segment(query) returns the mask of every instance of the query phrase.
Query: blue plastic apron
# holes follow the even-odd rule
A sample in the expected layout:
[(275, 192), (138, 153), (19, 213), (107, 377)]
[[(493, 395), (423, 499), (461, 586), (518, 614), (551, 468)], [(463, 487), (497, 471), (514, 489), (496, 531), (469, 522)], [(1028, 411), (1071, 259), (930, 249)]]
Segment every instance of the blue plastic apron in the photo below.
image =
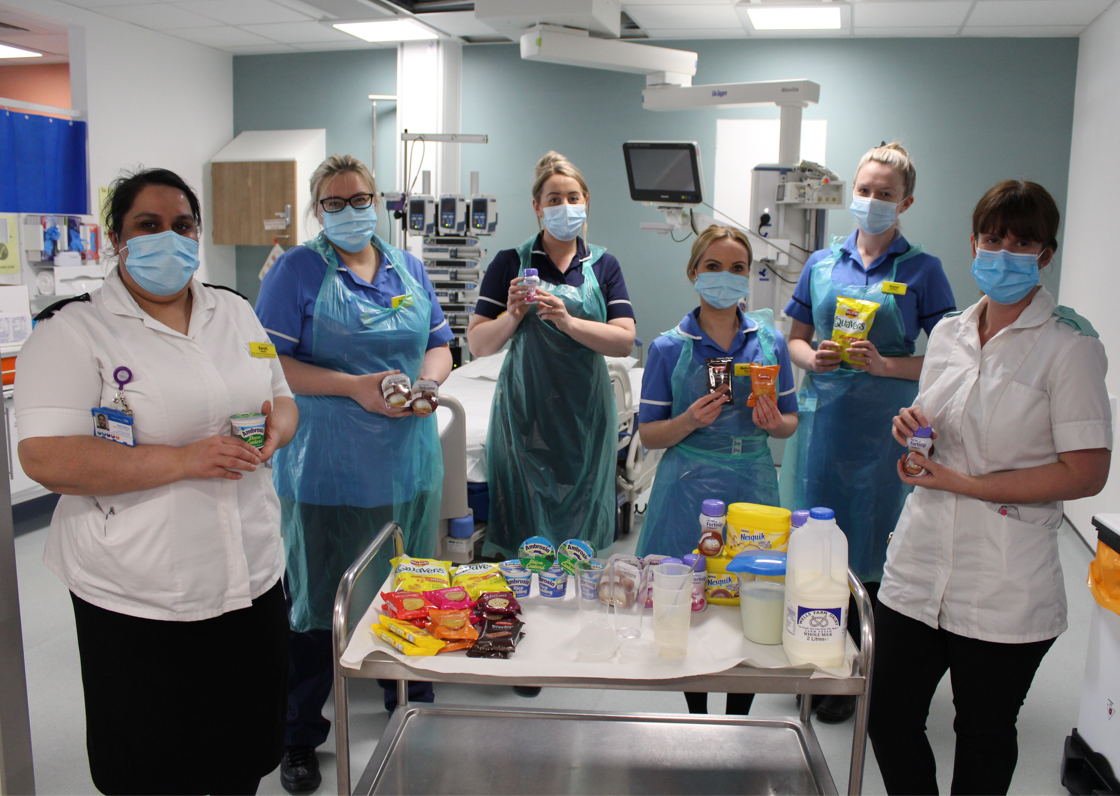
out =
[[(616, 466), (617, 414), (606, 358), (538, 317), (531, 308), (514, 333), (494, 394), (486, 451), (490, 509), (484, 554), (512, 557), (526, 538), (540, 534), (556, 544), (574, 538), (590, 541), (599, 551), (613, 543), (615, 509), (614, 486)], [(583, 285), (579, 286), (545, 284), (545, 290), (562, 299), (571, 317), (606, 323), (606, 303), (592, 267), (606, 249), (589, 245), (589, 254), (582, 262)], [(535, 236), (517, 248), (522, 271), (530, 265)]]
[[(276, 454), (274, 480), (283, 508), (282, 527), (286, 552), (287, 577), (292, 599), (291, 622), (292, 630), (330, 629), (335, 591), (345, 570), (371, 542), (383, 523), (392, 518), (403, 526), (406, 553), (418, 556), (433, 555), (442, 489), (443, 465), (435, 416), (392, 418), (366, 411), (349, 397), (296, 395), (301, 420), (294, 440)], [(431, 305), (426, 290), (410, 275), (402, 253), (374, 236), (372, 243), (381, 255), (381, 267), (393, 267), (404, 286), (404, 299), (394, 308), (385, 308), (350, 290), (339, 272), (344, 267), (326, 238), (322, 235), (304, 245), (324, 257), (327, 267), (314, 310), (312, 355), (316, 366), (355, 375), (398, 369), (415, 381), (429, 340)], [(381, 580), (387, 575), (387, 564), (381, 563)]]
[[(842, 362), (840, 368), (823, 374), (806, 372), (799, 395), (799, 427), (786, 445), (780, 481), (782, 507), (794, 509), (822, 506), (834, 509), (837, 523), (848, 537), (850, 567), (863, 580), (881, 580), (888, 536), (893, 531), (910, 488), (897, 477), (896, 464), (903, 451), (891, 435), (891, 421), (901, 408), (913, 405), (918, 393), (918, 381), (873, 376)], [(880, 303), (868, 337), (883, 357), (911, 356), (905, 345), (905, 322), (892, 294), (882, 292), (882, 282), (865, 286), (836, 283), (830, 276), (842, 253), (838, 239), (832, 243), (832, 254), (814, 265), (810, 282), (814, 324), (818, 340), (831, 340), (837, 297), (842, 296)], [(895, 259), (887, 281), (894, 281), (900, 263), (923, 252), (922, 246), (913, 246)]]
[[(667, 449), (659, 463), (637, 549), (636, 555), (661, 554), (679, 558), (695, 549), (700, 536), (699, 517), (704, 499), (719, 499), (726, 503), (746, 502), (778, 506), (778, 480), (768, 441), (769, 433), (753, 424), (753, 407), (745, 405), (751, 390), (750, 376), (733, 376), (734, 405), (724, 405), (718, 418), (709, 426), (695, 430), (679, 443)], [(694, 352), (694, 340), (677, 327), (665, 334), (682, 342), (682, 347), (671, 377), (673, 399), (671, 417), (678, 417), (708, 391), (705, 359)], [(757, 332), (765, 365), (775, 365), (773, 315), (769, 309), (744, 314), (758, 323)]]

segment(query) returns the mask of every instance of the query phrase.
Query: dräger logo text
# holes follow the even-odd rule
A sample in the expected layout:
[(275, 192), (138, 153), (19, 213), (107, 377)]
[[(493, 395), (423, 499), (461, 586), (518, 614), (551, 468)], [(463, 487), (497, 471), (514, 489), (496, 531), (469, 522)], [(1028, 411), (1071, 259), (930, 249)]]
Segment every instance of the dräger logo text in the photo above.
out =
[(712, 90), (712, 97), (723, 97), (727, 96), (727, 91), (723, 90)]
[(784, 93), (794, 93), (799, 92), (799, 87), (782, 87), (781, 90)]

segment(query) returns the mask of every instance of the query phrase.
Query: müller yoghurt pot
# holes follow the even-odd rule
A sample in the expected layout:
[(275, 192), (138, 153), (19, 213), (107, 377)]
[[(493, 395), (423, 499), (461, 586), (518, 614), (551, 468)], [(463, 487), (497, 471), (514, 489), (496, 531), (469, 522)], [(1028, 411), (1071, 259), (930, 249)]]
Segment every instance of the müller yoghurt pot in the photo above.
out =
[(266, 416), (259, 413), (244, 413), (230, 416), (233, 436), (240, 438), (250, 445), (258, 449), (262, 448), (265, 442)]

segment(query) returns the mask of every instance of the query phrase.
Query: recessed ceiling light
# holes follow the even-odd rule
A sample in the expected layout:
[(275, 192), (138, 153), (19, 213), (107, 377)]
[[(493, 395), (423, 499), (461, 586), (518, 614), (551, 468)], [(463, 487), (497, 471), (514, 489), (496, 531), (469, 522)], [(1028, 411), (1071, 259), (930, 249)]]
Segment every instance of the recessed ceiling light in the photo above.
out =
[(819, 6), (783, 7), (749, 7), (747, 13), (755, 30), (833, 30), (840, 29), (842, 24), (840, 7)]
[(438, 34), (411, 19), (340, 23), (332, 26), (344, 32), (369, 42), (394, 42), (431, 39), (438, 39)]
[(13, 58), (27, 58), (42, 57), (42, 53), (32, 51), (3, 44), (0, 44), (0, 59)]

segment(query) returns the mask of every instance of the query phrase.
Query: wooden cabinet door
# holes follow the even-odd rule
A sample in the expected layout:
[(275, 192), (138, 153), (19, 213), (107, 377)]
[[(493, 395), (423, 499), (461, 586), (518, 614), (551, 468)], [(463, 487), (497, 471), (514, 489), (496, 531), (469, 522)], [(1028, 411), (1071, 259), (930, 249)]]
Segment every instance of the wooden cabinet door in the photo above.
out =
[[(292, 161), (270, 162), (217, 162), (211, 164), (213, 203), (213, 238), (215, 243), (230, 245), (271, 245), (274, 238), (279, 238), (285, 246), (298, 245), (296, 216), (299, 211), (296, 205), (296, 163)], [(282, 226), (285, 213), (288, 208), (288, 225)]]

